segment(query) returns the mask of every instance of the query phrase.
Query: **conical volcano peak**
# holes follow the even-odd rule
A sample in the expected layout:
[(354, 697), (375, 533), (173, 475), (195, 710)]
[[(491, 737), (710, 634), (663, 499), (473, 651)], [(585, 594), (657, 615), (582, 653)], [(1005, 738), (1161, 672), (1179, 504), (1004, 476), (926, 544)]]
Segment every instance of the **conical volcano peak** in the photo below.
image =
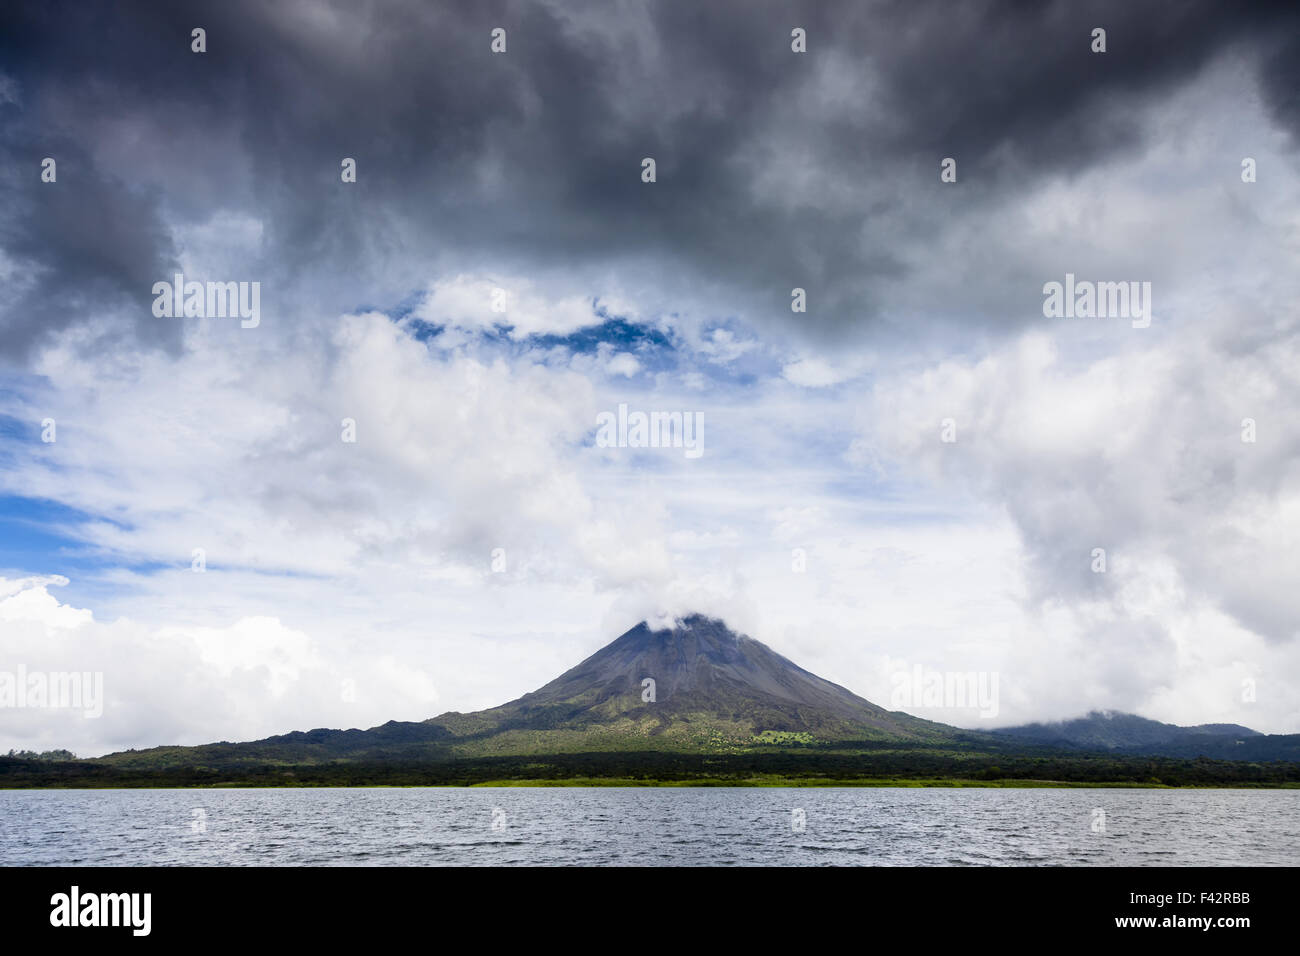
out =
[(630, 633), (636, 632), (645, 638), (661, 643), (675, 644), (684, 642), (697, 644), (702, 648), (715, 646), (724, 647), (734, 647), (751, 638), (734, 631), (722, 620), (697, 613), (693, 613), (673, 619), (671, 626), (654, 627), (649, 621), (640, 622)]
[(568, 674), (580, 673), (582, 679), (590, 679), (595, 673), (610, 681), (620, 676), (627, 681), (639, 683), (646, 677), (652, 678), (669, 695), (701, 681), (712, 680), (711, 668), (743, 665), (747, 646), (772, 654), (764, 645), (730, 629), (723, 620), (695, 613), (673, 620), (671, 626), (654, 626), (650, 621), (642, 621)]
[(922, 730), (923, 721), (891, 713), (801, 668), (756, 639), (735, 632), (722, 620), (696, 612), (673, 620), (671, 626), (644, 620), (573, 668), (537, 690), (488, 713), (502, 726), (592, 731), (595, 727), (616, 728), (637, 738), (672, 732), (694, 736), (713, 728), (730, 739), (745, 741), (768, 730), (806, 733), (841, 738), (886, 732), (911, 737)]
[(734, 631), (720, 618), (714, 618), (698, 613), (693, 613), (677, 619), (674, 623), (674, 631), (694, 633), (712, 638), (729, 641), (734, 644), (746, 636)]

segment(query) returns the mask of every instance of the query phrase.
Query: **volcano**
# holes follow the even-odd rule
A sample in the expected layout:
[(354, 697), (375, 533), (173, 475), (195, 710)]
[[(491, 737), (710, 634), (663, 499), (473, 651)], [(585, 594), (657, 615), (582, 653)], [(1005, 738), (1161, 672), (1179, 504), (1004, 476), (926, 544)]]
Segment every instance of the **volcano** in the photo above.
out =
[(393, 721), (365, 730), (314, 729), (243, 743), (216, 743), (193, 747), (160, 747), (108, 755), (98, 760), (118, 766), (182, 767), (262, 764), (309, 764), (344, 761), (401, 762), (550, 754), (588, 754), (625, 752), (724, 753), (849, 742), (896, 742), (903, 746), (948, 741), (962, 730), (884, 709), (796, 665), (758, 641), (729, 629), (722, 621), (695, 614), (656, 631), (644, 621), (541, 688), (495, 708), (471, 713), (449, 712), (418, 723)]
[(460, 738), (494, 741), (486, 750), (502, 753), (518, 750), (560, 752), (582, 744), (695, 748), (704, 744), (859, 739), (921, 740), (942, 737), (953, 728), (887, 710), (796, 665), (757, 640), (732, 631), (722, 621), (693, 614), (677, 621), (673, 627), (654, 630), (644, 621), (542, 688), (498, 707), (468, 715), (448, 713), (425, 722)]

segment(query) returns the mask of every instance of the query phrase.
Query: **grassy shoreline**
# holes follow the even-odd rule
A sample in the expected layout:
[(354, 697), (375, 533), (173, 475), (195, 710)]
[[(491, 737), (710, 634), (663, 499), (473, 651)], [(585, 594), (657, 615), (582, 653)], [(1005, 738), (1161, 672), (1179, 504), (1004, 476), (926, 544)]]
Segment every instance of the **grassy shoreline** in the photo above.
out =
[(132, 754), (110, 760), (39, 760), (0, 757), (0, 789), (155, 789), (450, 786), (541, 787), (891, 787), (987, 788), (1290, 789), (1300, 787), (1300, 762), (1259, 763), (1032, 751), (1005, 753), (916, 748), (848, 751), (800, 750), (739, 754), (704, 754), (661, 752), (597, 752), (457, 758), (439, 754), (411, 760), (382, 754), (365, 761), (325, 761), (236, 763), (220, 761), (221, 754), (209, 754), (210, 764), (192, 765), (160, 762)]

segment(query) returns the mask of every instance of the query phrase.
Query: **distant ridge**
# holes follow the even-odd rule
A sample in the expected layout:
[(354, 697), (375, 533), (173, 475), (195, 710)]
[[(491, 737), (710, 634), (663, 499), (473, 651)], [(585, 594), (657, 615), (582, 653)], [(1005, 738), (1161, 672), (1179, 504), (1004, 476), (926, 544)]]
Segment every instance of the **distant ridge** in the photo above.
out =
[(1019, 739), (1045, 746), (1130, 754), (1155, 754), (1178, 757), (1208, 757), (1240, 760), (1275, 759), (1300, 760), (1300, 735), (1265, 735), (1244, 726), (1232, 724), (1205, 724), (1185, 727), (1161, 722), (1118, 711), (1095, 710), (1082, 717), (1066, 721), (1034, 723), (992, 731), (997, 736)]

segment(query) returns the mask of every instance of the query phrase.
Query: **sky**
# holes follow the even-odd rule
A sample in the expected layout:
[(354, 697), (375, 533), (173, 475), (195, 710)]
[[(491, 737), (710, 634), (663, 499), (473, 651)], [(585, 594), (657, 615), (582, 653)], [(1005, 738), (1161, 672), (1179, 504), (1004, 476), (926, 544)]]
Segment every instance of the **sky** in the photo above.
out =
[[(539, 687), (636, 624), (698, 612), (721, 618), (814, 672), (888, 707), (904, 672), (998, 675), (996, 714), (958, 705), (900, 708), (965, 727), (988, 728), (1114, 709), (1181, 724), (1234, 721), (1268, 733), (1300, 733), (1300, 267), (1300, 11), (1293, 4), (600, 2), (62, 4), (19, 0), (0, 10), (0, 673), (102, 673), (103, 710), (0, 706), (0, 747), (98, 754), (134, 747), (249, 739), (313, 727), (362, 727), (491, 707)], [(258, 283), (257, 317), (161, 314), (155, 285), (184, 281)], [(1077, 280), (1147, 288), (1148, 323), (1117, 314), (1049, 316), (1045, 286)], [(598, 425), (621, 408), (696, 422), (702, 454), (609, 441)]]

